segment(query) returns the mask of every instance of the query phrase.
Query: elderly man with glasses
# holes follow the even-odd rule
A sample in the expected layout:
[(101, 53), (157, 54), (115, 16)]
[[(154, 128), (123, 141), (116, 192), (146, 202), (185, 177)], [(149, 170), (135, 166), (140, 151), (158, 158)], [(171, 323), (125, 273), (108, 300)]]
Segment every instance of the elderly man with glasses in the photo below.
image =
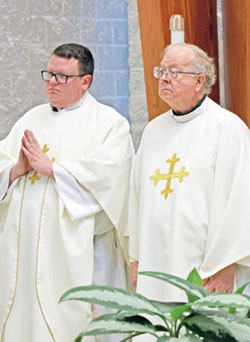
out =
[[(204, 51), (195, 46), (183, 43), (169, 46), (165, 49), (160, 66), (153, 69), (154, 76), (159, 79), (159, 95), (172, 109), (151, 121), (145, 129), (132, 171), (131, 191), (129, 219), (130, 253), (134, 286), (137, 282), (137, 291), (153, 299), (161, 301), (181, 301), (186, 300), (184, 292), (169, 284), (143, 276), (138, 276), (138, 281), (134, 275), (139, 265), (139, 271), (158, 271), (168, 273), (185, 278), (194, 267), (198, 270), (207, 289), (212, 292), (224, 291), (231, 292), (233, 288), (250, 279), (250, 213), (249, 209), (250, 197), (250, 135), (247, 126), (234, 114), (222, 108), (208, 97), (216, 78), (214, 64)], [(147, 340), (143, 334), (143, 342)]]
[[(32, 109), (17, 122), (7, 137), (0, 144), (0, 280), (0, 340), (7, 342), (71, 342), (86, 326), (91, 319), (93, 309), (88, 303), (70, 302), (58, 305), (59, 298), (67, 290), (73, 287), (95, 283), (126, 287), (126, 263), (124, 259), (126, 248), (123, 233), (126, 223), (128, 184), (133, 149), (127, 120), (112, 108), (98, 102), (87, 92), (93, 78), (94, 62), (91, 52), (86, 47), (76, 44), (63, 44), (55, 49), (49, 60), (47, 69), (41, 72), (49, 102)], [(94, 341), (92, 337), (85, 341)]]

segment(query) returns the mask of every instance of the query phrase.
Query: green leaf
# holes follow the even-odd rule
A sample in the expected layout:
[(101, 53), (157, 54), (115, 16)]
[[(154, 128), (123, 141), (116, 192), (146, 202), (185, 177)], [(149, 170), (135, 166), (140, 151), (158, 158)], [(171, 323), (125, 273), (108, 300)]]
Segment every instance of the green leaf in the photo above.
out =
[(214, 342), (236, 342), (236, 341), (232, 336), (228, 330), (220, 323), (213, 320), (209, 317), (204, 316), (200, 315), (195, 315), (185, 319), (183, 322), (184, 325), (187, 329), (192, 331), (198, 335), (203, 337)]
[(144, 334), (142, 333), (134, 333), (136, 334), (132, 334), (120, 341), (121, 342), (132, 341), (133, 338), (137, 336)]
[(172, 341), (176, 342), (178, 339), (167, 336), (164, 335), (164, 336), (159, 337), (157, 340), (157, 342), (159, 342)]
[[(189, 274), (187, 278), (187, 280), (199, 286), (202, 286), (203, 282), (199, 274), (196, 269), (195, 267)], [(187, 295), (189, 304), (190, 303), (195, 301), (200, 298), (199, 297), (188, 294)]]
[(192, 315), (188, 317), (183, 320), (183, 324), (189, 329), (199, 335), (204, 337), (209, 338), (213, 341), (228, 342), (249, 342), (250, 338), (250, 319), (247, 318), (229, 314), (228, 312), (221, 310), (205, 310), (200, 312), (200, 315)]
[(235, 291), (235, 294), (242, 294), (245, 289), (250, 283), (250, 281), (248, 281)]
[(117, 319), (116, 314), (107, 314), (99, 317), (91, 322), (85, 330), (76, 338), (75, 342), (80, 342), (84, 336), (93, 336), (106, 334), (121, 333), (148, 333), (156, 336), (156, 329), (150, 321), (145, 318), (141, 316), (135, 316), (127, 318), (121, 319)]
[(170, 314), (173, 320), (175, 321), (186, 311), (190, 311), (190, 306), (191, 308), (192, 303), (187, 303), (187, 304), (173, 308), (170, 312)]
[(155, 325), (154, 325), (157, 331), (164, 332), (168, 332), (168, 330), (165, 326), (157, 324)]
[(194, 310), (201, 306), (201, 307), (205, 306), (210, 307), (224, 307), (245, 308), (250, 308), (250, 297), (243, 295), (237, 294), (221, 293), (223, 292), (219, 293), (211, 294), (210, 295), (204, 298), (200, 299), (193, 303), (192, 308)]
[(191, 282), (191, 281), (183, 279), (179, 277), (171, 275), (166, 273), (149, 271), (145, 271), (141, 272), (138, 272), (139, 275), (144, 275), (159, 279), (172, 284), (173, 285), (185, 291), (186, 293), (194, 296), (200, 298), (206, 297), (206, 296), (210, 295), (210, 292), (209, 292), (204, 288)]
[(177, 338), (166, 336), (162, 336), (156, 340), (158, 341), (156, 342), (166, 342), (164, 341), (173, 342), (201, 342), (201, 339), (195, 335), (193, 334), (186, 334), (181, 337)]
[[(171, 341), (172, 338), (168, 336), (164, 336), (166, 335), (159, 337), (157, 340), (157, 342), (160, 342)], [(173, 338), (174, 341), (177, 341), (175, 340), (177, 339)]]
[(167, 314), (165, 313), (170, 313), (171, 310), (176, 307), (181, 306), (187, 304), (184, 302), (163, 302), (152, 300), (150, 300), (161, 312)]
[(196, 269), (197, 268), (193, 268), (193, 269), (189, 274), (187, 278), (187, 280), (188, 280), (195, 284), (199, 286), (202, 286), (203, 282), (199, 274)]
[(101, 305), (121, 311), (128, 312), (130, 316), (132, 313), (135, 315), (139, 313), (146, 313), (152, 315), (158, 315), (161, 317), (165, 316), (160, 310), (145, 297), (137, 293), (130, 291), (112, 287), (108, 286), (92, 286), (84, 286), (73, 288), (68, 291), (60, 298), (60, 302), (71, 300), (77, 300), (91, 303)]
[(231, 314), (235, 314), (236, 312), (236, 308), (234, 307), (230, 307), (229, 310), (230, 315)]
[(135, 315), (134, 310), (133, 312), (131, 311), (117, 311), (116, 313), (116, 317), (120, 319), (128, 317), (131, 317)]
[(201, 342), (201, 339), (195, 335), (193, 334), (187, 334), (183, 336), (178, 340), (181, 342)]
[[(250, 283), (250, 281), (249, 281), (245, 283), (233, 293), (237, 294), (242, 294), (245, 289)], [(232, 307), (230, 307), (229, 312), (229, 313), (234, 314), (235, 314), (236, 310), (236, 308)]]

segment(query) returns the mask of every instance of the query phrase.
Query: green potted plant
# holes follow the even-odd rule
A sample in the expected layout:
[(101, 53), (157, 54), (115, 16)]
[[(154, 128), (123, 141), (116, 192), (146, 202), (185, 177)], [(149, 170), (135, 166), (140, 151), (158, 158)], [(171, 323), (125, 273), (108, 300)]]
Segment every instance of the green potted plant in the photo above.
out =
[[(125, 333), (127, 337), (121, 341), (124, 342), (136, 336), (144, 334), (152, 334), (157, 342), (172, 341), (189, 342), (250, 342), (250, 297), (242, 294), (245, 288), (250, 282), (246, 283), (233, 294), (223, 293), (223, 292), (212, 294), (202, 287), (202, 279), (194, 268), (186, 280), (169, 274), (157, 272), (139, 272), (139, 274), (156, 278), (169, 283), (183, 290), (187, 295), (187, 303), (168, 303), (151, 300), (135, 292), (106, 286), (84, 286), (73, 288), (68, 291), (60, 298), (60, 302), (71, 300), (77, 300), (105, 306), (117, 310), (112, 314), (105, 314), (91, 321), (87, 328), (76, 337), (75, 342), (81, 342), (84, 336), (92, 336), (117, 333)], [(149, 319), (144, 317), (144, 314), (151, 316), (158, 316), (161, 320), (162, 324), (153, 324)]]

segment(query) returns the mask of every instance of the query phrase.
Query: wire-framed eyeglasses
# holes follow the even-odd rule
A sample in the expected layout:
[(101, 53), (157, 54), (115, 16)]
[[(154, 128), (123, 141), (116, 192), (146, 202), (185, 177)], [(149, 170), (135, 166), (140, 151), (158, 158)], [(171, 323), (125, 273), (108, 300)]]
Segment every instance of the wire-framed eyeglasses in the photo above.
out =
[(60, 84), (66, 84), (68, 80), (68, 78), (77, 77), (81, 77), (87, 75), (86, 73), (77, 75), (73, 75), (57, 74), (52, 72), (46, 71), (48, 70), (44, 70), (42, 71), (41, 72), (42, 78), (45, 82), (49, 82), (54, 77), (57, 83)]
[(164, 73), (164, 76), (168, 76), (171, 79), (176, 79), (179, 73), (180, 74), (184, 74), (199, 75), (199, 73), (191, 72), (178, 71), (178, 70), (170, 68), (167, 68), (165, 69), (158, 66), (156, 66), (155, 68), (154, 66), (153, 73), (154, 77), (160, 79), (163, 75)]

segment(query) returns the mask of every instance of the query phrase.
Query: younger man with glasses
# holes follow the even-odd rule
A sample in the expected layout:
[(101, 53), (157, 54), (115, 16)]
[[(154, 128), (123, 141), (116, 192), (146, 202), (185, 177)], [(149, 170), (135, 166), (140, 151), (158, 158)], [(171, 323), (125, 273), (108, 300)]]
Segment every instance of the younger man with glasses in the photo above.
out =
[[(72, 287), (97, 283), (126, 287), (125, 265), (122, 236), (126, 220), (128, 181), (133, 150), (127, 121), (112, 108), (99, 103), (87, 92), (93, 78), (94, 62), (91, 52), (85, 47), (77, 44), (65, 44), (56, 48), (48, 62), (47, 70), (41, 71), (50, 103), (33, 108), (16, 123), (8, 137), (0, 143), (0, 216), (0, 339), (9, 342), (15, 341), (24, 342), (71, 342), (86, 326), (91, 319), (91, 306), (85, 303), (71, 302), (58, 305), (59, 298), (64, 292)], [(94, 341), (91, 337), (85, 341)]]
[[(215, 82), (215, 69), (212, 59), (203, 51), (196, 46), (185, 44), (176, 44), (166, 48), (160, 66), (154, 68), (154, 76), (159, 78), (159, 96), (173, 108), (151, 121), (145, 130), (132, 172), (130, 208), (130, 253), (133, 272), (137, 270), (139, 261), (139, 271), (161, 271), (185, 278), (195, 266), (209, 291), (214, 292), (223, 291), (232, 292), (235, 282), (238, 287), (242, 282), (250, 280), (250, 213), (249, 209), (250, 197), (250, 136), (248, 128), (237, 116), (220, 107), (207, 96)], [(138, 276), (137, 291), (153, 299), (161, 301), (186, 301), (184, 292), (169, 284), (143, 276)], [(148, 341), (143, 334), (143, 342)], [(132, 280), (136, 285), (136, 276)]]

